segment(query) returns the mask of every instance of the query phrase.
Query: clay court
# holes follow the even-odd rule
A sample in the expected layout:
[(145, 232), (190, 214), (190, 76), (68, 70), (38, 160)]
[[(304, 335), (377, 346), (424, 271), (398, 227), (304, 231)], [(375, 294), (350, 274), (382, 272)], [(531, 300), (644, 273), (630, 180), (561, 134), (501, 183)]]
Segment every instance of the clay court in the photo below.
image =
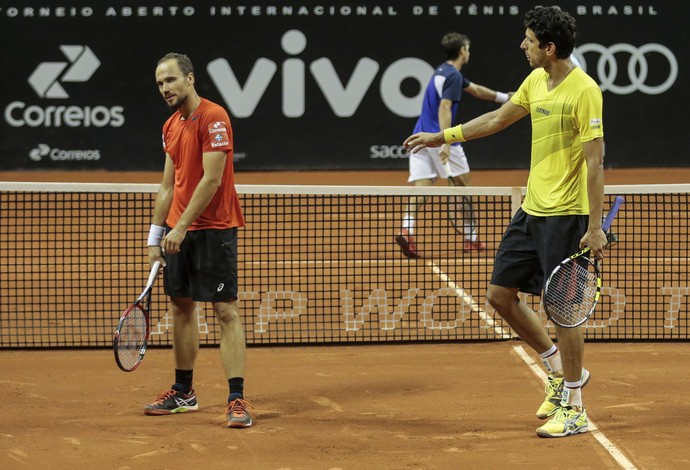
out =
[[(0, 425), (0, 469), (106, 468), (121, 469), (234, 468), (259, 469), (398, 469), (517, 468), (665, 469), (688, 468), (690, 460), (688, 449), (690, 406), (684, 396), (690, 382), (688, 375), (690, 349), (686, 336), (678, 341), (588, 342), (585, 361), (594, 377), (583, 393), (590, 417), (590, 433), (562, 439), (539, 439), (534, 432), (541, 422), (533, 415), (543, 398), (544, 377), (535, 355), (520, 340), (453, 342), (435, 341), (383, 344), (253, 346), (249, 348), (246, 396), (254, 406), (255, 426), (245, 430), (229, 430), (223, 425), (226, 389), (217, 347), (202, 347), (194, 376), (201, 411), (178, 416), (148, 417), (140, 409), (171, 383), (172, 355), (168, 348), (150, 348), (141, 367), (129, 375), (116, 368), (110, 349), (2, 350), (2, 385), (8, 398)], [(404, 185), (405, 172), (304, 173), (238, 173), (237, 184)], [(112, 181), (134, 183), (157, 183), (159, 174), (104, 173), (90, 174), (0, 173), (0, 181)], [(675, 184), (690, 181), (690, 170), (607, 170), (607, 184)], [(521, 186), (526, 180), (526, 172), (474, 172), (475, 186)]]

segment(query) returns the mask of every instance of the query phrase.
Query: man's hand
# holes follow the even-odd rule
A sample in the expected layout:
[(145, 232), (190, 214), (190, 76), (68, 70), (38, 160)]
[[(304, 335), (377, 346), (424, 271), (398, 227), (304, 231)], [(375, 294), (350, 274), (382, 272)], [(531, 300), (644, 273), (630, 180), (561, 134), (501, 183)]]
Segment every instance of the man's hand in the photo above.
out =
[(439, 151), (439, 155), (442, 163), (445, 165), (448, 161), (449, 163), (451, 145), (447, 143), (444, 143), (441, 147)]
[(182, 230), (177, 227), (175, 227), (166, 235), (162, 241), (161, 245), (165, 251), (165, 252), (173, 254), (179, 253), (181, 244), (184, 239), (186, 234), (186, 230)]
[(608, 243), (608, 240), (605, 232), (599, 227), (593, 229), (589, 229), (582, 238), (580, 244), (581, 247), (588, 246), (595, 257), (599, 260), (603, 260), (605, 249)]
[(414, 153), (416, 153), (423, 148), (432, 147), (437, 147), (445, 143), (443, 132), (442, 131), (437, 133), (431, 133), (421, 132), (408, 137), (403, 144), (404, 148)]
[(162, 246), (152, 245), (148, 247), (148, 251), (149, 265), (153, 266), (157, 260), (158, 260), (163, 268), (166, 264), (163, 254)]

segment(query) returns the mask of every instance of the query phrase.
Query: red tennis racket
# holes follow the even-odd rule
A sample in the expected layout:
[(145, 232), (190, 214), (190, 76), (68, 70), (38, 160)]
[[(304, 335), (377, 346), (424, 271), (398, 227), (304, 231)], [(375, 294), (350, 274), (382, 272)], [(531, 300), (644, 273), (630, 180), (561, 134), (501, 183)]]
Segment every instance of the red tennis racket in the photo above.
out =
[(150, 331), (149, 314), (153, 284), (158, 274), (160, 267), (160, 262), (158, 261), (152, 266), (146, 287), (139, 297), (122, 313), (113, 338), (113, 347), (116, 363), (121, 370), (128, 372), (135, 370), (142, 361), (146, 352), (148, 335)]

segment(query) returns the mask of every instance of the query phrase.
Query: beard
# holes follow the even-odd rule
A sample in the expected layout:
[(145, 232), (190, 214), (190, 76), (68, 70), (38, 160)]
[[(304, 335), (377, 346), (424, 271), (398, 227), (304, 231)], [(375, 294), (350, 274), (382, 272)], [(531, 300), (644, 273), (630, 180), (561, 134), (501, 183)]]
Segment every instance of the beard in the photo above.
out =
[(168, 104), (169, 109), (173, 111), (177, 111), (186, 101), (187, 100), (187, 96), (181, 98), (177, 97), (176, 101), (170, 102), (170, 103), (166, 101), (166, 104)]

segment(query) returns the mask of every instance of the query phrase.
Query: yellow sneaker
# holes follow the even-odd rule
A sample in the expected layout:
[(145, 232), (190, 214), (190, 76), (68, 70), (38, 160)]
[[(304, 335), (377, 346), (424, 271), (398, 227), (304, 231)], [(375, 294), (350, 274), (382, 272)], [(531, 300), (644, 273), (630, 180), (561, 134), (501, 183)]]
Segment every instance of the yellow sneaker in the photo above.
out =
[(535, 415), (540, 419), (545, 419), (554, 414), (559, 407), (561, 402), (563, 387), (563, 383), (564, 379), (562, 377), (558, 378), (548, 375), (545, 391), (545, 398)]
[(578, 410), (570, 406), (560, 406), (549, 421), (535, 431), (539, 437), (564, 437), (575, 434), (588, 432), (588, 420), (585, 408)]
[[(564, 379), (561, 377), (548, 376), (547, 382), (545, 388), (545, 398), (535, 415), (540, 419), (545, 419), (553, 415), (560, 406), (562, 396)], [(587, 369), (583, 368), (581, 378), (582, 388), (590, 381), (590, 373)]]

